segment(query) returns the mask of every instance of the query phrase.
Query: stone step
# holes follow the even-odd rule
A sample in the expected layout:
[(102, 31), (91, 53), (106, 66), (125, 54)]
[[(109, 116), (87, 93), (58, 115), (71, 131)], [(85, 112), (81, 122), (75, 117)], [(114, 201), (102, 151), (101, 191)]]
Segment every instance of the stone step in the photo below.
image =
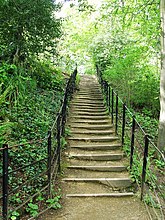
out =
[(88, 120), (90, 119), (87, 120), (83, 119), (85, 120), (81, 119), (82, 120), (78, 119), (80, 120), (76, 119), (78, 120), (72, 119), (68, 120), (70, 121), (69, 125), (72, 125), (72, 123), (81, 124), (81, 123), (95, 125), (101, 125), (110, 124), (111, 123), (110, 120), (104, 120), (106, 119), (102, 120)]
[(73, 110), (75, 111), (71, 111), (71, 115), (75, 115), (90, 116), (107, 116), (108, 115), (106, 111), (102, 112), (94, 112), (84, 111), (80, 110), (82, 111), (78, 110)]
[(87, 88), (86, 84), (84, 85), (85, 84), (82, 85), (80, 84), (78, 92), (84, 92), (89, 93), (87, 92), (97, 91), (101, 92), (101, 88), (99, 84), (95, 87), (94, 84), (92, 84), (90, 83)]
[(71, 106), (70, 108), (70, 112), (75, 111), (81, 112), (94, 113), (105, 113), (106, 112), (106, 108), (105, 107), (101, 108), (85, 107), (81, 106), (83, 107), (79, 106)]
[(81, 128), (80, 130), (80, 127), (78, 131), (78, 129), (71, 129), (71, 133), (74, 137), (76, 134), (80, 135), (88, 134), (89, 135), (100, 135), (98, 136), (106, 135), (110, 135), (114, 133), (114, 130), (93, 130), (83, 129)]
[(71, 128), (76, 129), (81, 129), (79, 128), (90, 130), (99, 130), (97, 129), (101, 130), (105, 130), (110, 129), (114, 126), (111, 124), (105, 125), (107, 124), (101, 125), (91, 125), (87, 124), (89, 125), (79, 124), (72, 124)]
[(89, 96), (95, 98), (99, 96), (99, 97), (103, 97), (102, 94), (101, 90), (99, 89), (94, 89), (90, 91), (87, 91), (79, 90), (76, 95), (83, 96)]
[(130, 187), (132, 182), (130, 178), (63, 178), (63, 181), (72, 182), (94, 182), (106, 185), (112, 188), (125, 188)]
[(79, 165), (84, 166), (127, 166), (128, 162), (127, 164), (127, 160), (126, 162), (124, 157), (123, 156), (122, 160), (115, 160), (117, 161), (113, 160), (114, 161), (105, 160), (101, 161), (100, 159), (100, 161), (96, 160), (97, 161), (91, 160), (81, 160), (77, 158), (73, 158), (73, 161), (70, 157), (70, 160), (67, 156), (66, 160), (67, 158), (67, 164), (70, 166), (77, 166), (77, 165), (81, 166)]
[(70, 165), (72, 166), (68, 166), (67, 168), (72, 169), (78, 169), (82, 170), (95, 171), (110, 172), (119, 172), (126, 171), (127, 169), (127, 167), (125, 166), (120, 165), (122, 166), (93, 166), (85, 165), (87, 166), (83, 165), (84, 166), (80, 165)]
[(80, 100), (84, 101), (88, 100), (93, 101), (103, 101), (103, 97), (101, 95), (97, 97), (93, 96), (95, 97), (93, 97), (89, 95), (88, 96), (86, 95), (87, 96), (81, 95), (76, 95), (74, 99), (75, 100)]
[(85, 119), (96, 120), (100, 120), (109, 119), (109, 116), (105, 115), (106, 116), (95, 116), (97, 115), (93, 116), (89, 115), (90, 116), (82, 115), (73, 115), (73, 113), (70, 117), (70, 118), (77, 119)]
[(92, 150), (119, 150), (121, 148), (121, 144), (117, 143), (118, 144), (101, 144), (91, 145), (93, 144), (87, 145), (80, 145), (70, 146), (71, 148), (75, 148), (89, 151)]
[(132, 196), (135, 194), (132, 192), (127, 192), (123, 193), (117, 192), (115, 193), (100, 193), (86, 194), (66, 194), (66, 197), (127, 197)]
[(119, 140), (119, 138), (115, 136), (111, 137), (69, 137), (68, 140), (81, 141), (96, 142), (109, 142)]
[(104, 100), (103, 97), (104, 96), (100, 96), (102, 95), (95, 97), (96, 96), (87, 95), (89, 96), (85, 95), (87, 96), (77, 94), (74, 98), (74, 100), (79, 100), (85, 102), (83, 101), (88, 101), (99, 102), (97, 101), (102, 102)]
[(69, 158), (74, 158), (82, 160), (90, 160), (101, 161), (105, 161), (109, 160), (112, 161), (121, 160), (123, 158), (123, 154), (122, 153), (118, 153), (114, 154), (116, 153), (110, 154), (112, 153), (96, 154), (75, 154), (71, 153), (73, 154), (69, 154)]
[(94, 104), (92, 103), (99, 104), (103, 104), (103, 99), (97, 99), (99, 98), (95, 99), (95, 100), (89, 97), (85, 99), (79, 98), (78, 99), (77, 97), (73, 99), (72, 102), (86, 103), (90, 103)]
[(67, 169), (66, 173), (65, 171), (65, 176), (67, 176), (67, 178), (75, 178), (73, 177), (80, 178), (87, 178), (85, 177), (92, 178), (129, 178), (128, 172), (126, 172), (126, 169), (121, 171), (113, 171), (103, 170), (103, 167), (102, 170), (83, 169), (83, 167), (81, 170), (76, 168), (71, 168), (73, 169)]
[[(99, 184), (98, 182), (94, 182), (90, 181), (89, 182), (77, 181), (67, 181), (67, 185), (68, 187), (66, 191), (66, 194), (102, 194), (119, 193), (126, 193), (128, 191), (130, 192), (129, 188), (126, 192), (126, 188), (120, 188), (120, 191), (117, 189), (113, 187), (113, 188), (103, 184)], [(63, 182), (65, 184), (66, 184), (64, 180)]]
[(87, 98), (97, 99), (101, 99), (102, 101), (103, 97), (102, 94), (99, 92), (84, 93), (83, 93), (80, 92), (76, 94), (75, 97), (77, 97), (81, 98), (81, 97), (86, 98), (89, 99)]
[(85, 108), (89, 108), (87, 107), (92, 108), (90, 107), (97, 108), (105, 108), (104, 104), (102, 103), (92, 103), (78, 102), (71, 102), (71, 105), (78, 106), (78, 107), (82, 107), (83, 106)]

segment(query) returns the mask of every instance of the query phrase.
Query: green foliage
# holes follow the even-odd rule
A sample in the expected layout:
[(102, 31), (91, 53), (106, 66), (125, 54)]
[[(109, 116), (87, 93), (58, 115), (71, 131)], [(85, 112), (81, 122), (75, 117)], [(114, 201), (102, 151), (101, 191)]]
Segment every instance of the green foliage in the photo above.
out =
[(39, 88), (46, 89), (51, 89), (58, 90), (62, 91), (63, 83), (63, 78), (61, 72), (55, 68), (52, 64), (47, 61), (43, 62), (33, 62), (30, 67), (33, 69), (33, 72), (31, 73), (31, 77), (35, 79)]
[[(53, 122), (60, 107), (65, 83), (64, 79), (60, 71), (55, 68), (50, 62), (34, 62), (29, 66), (24, 67), (12, 65), (4, 63), (0, 70), (3, 81), (0, 91), (1, 98), (0, 100), (2, 105), (0, 116), (0, 129), (1, 133), (0, 140), (1, 145), (7, 142), (11, 146), (16, 144), (45, 138), (49, 129)], [(46, 175), (38, 176), (47, 169), (47, 160), (42, 161), (42, 162), (32, 165), (9, 176), (9, 183), (11, 187), (11, 190), (23, 184), (18, 193), (11, 196), (9, 202), (12, 207), (20, 205), (29, 196), (33, 195), (44, 186), (47, 179)], [(22, 146), (15, 147), (9, 150), (10, 164), (9, 171), (16, 169), (33, 162), (43, 159), (47, 157), (47, 139), (37, 144), (26, 144)], [(44, 203), (45, 198), (41, 195), (32, 202), (28, 203), (27, 212), (32, 216), (36, 216), (38, 212), (37, 203)], [(17, 213), (11, 213), (11, 218), (16, 219), (17, 217)], [(0, 174), (2, 174), (2, 160), (0, 163)], [(29, 184), (23, 185), (28, 180), (30, 180)]]
[(19, 218), (20, 215), (19, 212), (15, 211), (13, 212), (12, 212), (11, 216), (11, 220), (15, 220)]
[(66, 147), (67, 143), (67, 142), (64, 137), (61, 137), (60, 143), (61, 141), (61, 147), (64, 148)]
[(158, 134), (158, 120), (154, 118), (153, 117), (153, 113), (152, 111), (145, 108), (140, 112), (142, 113), (137, 113), (135, 114), (136, 116), (137, 121), (139, 121), (142, 127), (145, 131), (148, 135), (149, 133), (150, 138), (154, 140), (155, 141), (157, 140)]
[(150, 193), (151, 193), (151, 192), (147, 194), (145, 194), (144, 199), (145, 203), (150, 206), (156, 208), (160, 208), (160, 203), (159, 205), (156, 201), (156, 197), (154, 201), (153, 195), (152, 197)]
[(39, 207), (37, 206), (39, 205), (34, 204), (32, 201), (32, 199), (29, 204), (28, 202), (28, 208), (27, 206), (26, 210), (30, 215), (30, 216), (34, 217), (37, 216)]
[(57, 37), (61, 36), (60, 26), (60, 22), (53, 14), (58, 8), (58, 6), (54, 4), (54, 2), (50, 0), (35, 1), (31, 0), (28, 1), (24, 0), (0, 0), (0, 21), (1, 19), (0, 28), (0, 39), (1, 43), (0, 56), (2, 60), (7, 60), (7, 59), (11, 62), (18, 63), (23, 62), (32, 55), (37, 55), (46, 51), (55, 54), (55, 50), (57, 42)]
[(62, 197), (59, 196), (57, 196), (51, 199), (48, 199), (46, 202), (48, 205), (49, 206), (54, 209), (62, 208), (61, 204), (59, 203), (59, 199)]
[[(60, 51), (59, 52), (63, 61), (65, 60), (68, 66), (74, 61), (78, 62), (78, 67), (84, 69), (86, 73), (93, 72), (95, 64), (98, 64), (103, 74), (103, 77), (108, 80), (110, 84), (117, 89), (119, 94), (127, 104), (141, 111), (145, 107), (151, 111), (153, 116), (158, 116), (159, 110), (159, 75), (160, 69), (159, 40), (160, 30), (159, 5), (159, 0), (149, 3), (148, 0), (135, 2), (134, 0), (127, 0), (123, 2), (108, 0), (97, 2), (88, 0), (90, 1), (82, 1), (82, 5), (91, 5), (93, 9), (89, 12), (87, 8), (84, 10), (80, 10), (80, 5), (67, 9), (64, 7), (65, 12), (68, 16), (63, 23), (63, 29), (66, 34), (59, 46)], [(71, 60), (69, 65), (67, 60)], [(92, 66), (88, 64), (92, 62)]]

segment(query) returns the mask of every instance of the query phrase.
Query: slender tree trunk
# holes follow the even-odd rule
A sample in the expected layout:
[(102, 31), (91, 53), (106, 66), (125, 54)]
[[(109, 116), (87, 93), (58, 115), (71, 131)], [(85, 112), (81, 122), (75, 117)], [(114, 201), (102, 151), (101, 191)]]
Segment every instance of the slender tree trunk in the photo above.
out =
[(162, 152), (165, 148), (165, 0), (161, 0), (160, 6), (161, 14), (161, 50), (161, 67), (160, 84), (160, 110), (159, 127), (158, 143), (158, 147)]

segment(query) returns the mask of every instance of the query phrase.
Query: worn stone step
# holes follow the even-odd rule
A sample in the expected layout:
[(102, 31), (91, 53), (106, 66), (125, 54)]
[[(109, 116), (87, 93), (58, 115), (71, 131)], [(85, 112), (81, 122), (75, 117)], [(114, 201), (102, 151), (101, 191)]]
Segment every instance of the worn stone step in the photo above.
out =
[(90, 165), (92, 166), (86, 165), (71, 165), (66, 168), (73, 169), (86, 170), (91, 171), (95, 171), (110, 172), (119, 172), (126, 171), (127, 169), (127, 167), (122, 165), (118, 166), (96, 166), (96, 165), (94, 166)]
[(75, 178), (73, 177), (80, 178), (87, 178), (85, 177), (90, 178), (129, 178), (128, 172), (126, 172), (126, 169), (121, 171), (116, 171), (100, 170), (84, 169), (80, 169), (82, 170), (75, 168), (71, 168), (73, 169), (67, 169), (66, 173), (65, 171), (65, 176), (67, 176), (69, 178)]
[(103, 96), (100, 92), (98, 93), (94, 92), (96, 93), (77, 93), (75, 96), (75, 98), (81, 98), (79, 99), (83, 98), (81, 99), (85, 98), (83, 99), (88, 98), (86, 99), (90, 98), (94, 100), (97, 99), (95, 100), (100, 100), (98, 99), (103, 100)]
[(92, 108), (90, 107), (95, 108), (105, 108), (104, 104), (102, 103), (89, 103), (77, 102), (73, 102), (70, 104), (76, 106), (80, 107), (89, 108), (87, 107)]
[(99, 125), (91, 125), (87, 124), (89, 125), (79, 124), (72, 124), (71, 127), (73, 129), (81, 129), (79, 128), (90, 130), (99, 130), (97, 129), (101, 130), (105, 130), (110, 129), (114, 126), (111, 124), (105, 125), (107, 124)]
[(119, 150), (121, 148), (121, 144), (117, 143), (118, 144), (106, 144), (102, 143), (104, 144), (99, 144), (91, 145), (93, 144), (87, 145), (88, 144), (84, 145), (80, 145), (76, 144), (75, 146), (70, 146), (70, 148), (75, 148), (89, 151), (92, 150)]
[(118, 160), (121, 160), (123, 158), (123, 154), (122, 153), (118, 153), (114, 154), (116, 153), (110, 154), (112, 153), (96, 154), (75, 154), (71, 153), (73, 154), (69, 154), (69, 158), (76, 158), (82, 160), (93, 160), (97, 161), (95, 160), (102, 161), (109, 160), (111, 161), (116, 160), (114, 161)]
[(90, 103), (103, 103), (104, 99), (100, 97), (101, 98), (97, 98), (89, 96), (87, 97), (86, 95), (85, 99), (83, 96), (76, 97), (78, 96), (74, 97), (74, 99), (72, 99), (72, 102), (76, 102), (79, 101), (77, 102)]
[(106, 185), (112, 188), (125, 188), (130, 187), (132, 182), (130, 178), (64, 178), (63, 181), (76, 182), (94, 182)]
[(80, 100), (84, 101), (88, 100), (93, 101), (103, 101), (103, 97), (101, 95), (96, 97), (97, 96), (83, 95), (76, 95), (74, 99), (75, 100)]
[(98, 104), (96, 103), (101, 104), (103, 103), (103, 99), (99, 98), (100, 99), (96, 98), (98, 99), (93, 99), (89, 97), (85, 99), (79, 98), (77, 98), (77, 97), (73, 99), (72, 102), (76, 102), (85, 103), (91, 103), (94, 104), (92, 103)]
[[(96, 182), (88, 181), (90, 182), (76, 181), (67, 181), (67, 185), (68, 187), (66, 191), (66, 194), (102, 194), (119, 193), (127, 193), (127, 191), (130, 192), (130, 189), (126, 188), (120, 188), (120, 191), (116, 188), (113, 187), (113, 188), (103, 184), (98, 183), (100, 182)], [(66, 184), (65, 181), (62, 181), (62, 184)]]
[(92, 83), (94, 82), (90, 83), (92, 82), (88, 83), (88, 87), (86, 87), (86, 83), (82, 83), (80, 82), (79, 88), (81, 92), (86, 92), (97, 91), (95, 90), (100, 91), (101, 91), (101, 88), (99, 84), (96, 85), (95, 83), (97, 82)]
[(76, 119), (78, 120), (73, 119), (69, 119), (70, 122), (69, 125), (72, 125), (72, 123), (81, 124), (82, 123), (86, 124), (101, 125), (110, 124), (111, 123), (109, 118), (109, 120), (104, 120), (106, 119), (102, 120), (88, 120), (90, 119), (87, 120), (83, 119), (85, 120), (81, 119), (82, 120), (78, 119), (80, 120)]
[(73, 115), (74, 116), (75, 115), (90, 116), (107, 116), (108, 115), (106, 111), (102, 112), (94, 112), (84, 111), (80, 110), (82, 111), (78, 110), (74, 110), (70, 112), (72, 116)]
[(71, 133), (73, 137), (74, 136), (78, 134), (79, 135), (85, 135), (83, 134), (92, 135), (100, 135), (98, 136), (106, 135), (110, 135), (114, 133), (114, 130), (92, 130), (84, 129), (80, 128), (82, 129), (79, 128), (79, 130), (77, 129), (71, 129)]
[(102, 116), (94, 115), (96, 116), (88, 115), (90, 116), (82, 115), (73, 115), (73, 113), (70, 117), (70, 118), (77, 119), (82, 119), (97, 120), (102, 120), (109, 119), (109, 116), (105, 115), (106, 116)]
[(113, 160), (114, 161), (106, 160), (101, 161), (95, 160), (97, 161), (93, 160), (80, 160), (77, 158), (69, 159), (67, 156), (66, 161), (67, 159), (67, 164), (71, 166), (77, 166), (77, 165), (81, 166), (79, 165), (84, 166), (125, 166), (125, 168), (128, 164), (128, 160), (127, 162), (123, 156), (122, 160), (115, 160), (117, 161)]
[(96, 107), (98, 108), (94, 107), (85, 107), (87, 106), (83, 107), (85, 106), (79, 107), (81, 106), (74, 106), (76, 105), (72, 106), (71, 106), (70, 110), (71, 108), (70, 112), (73, 111), (85, 112), (92, 113), (99, 113), (106, 112), (106, 108), (105, 107), (101, 108)]
[(123, 193), (117, 192), (115, 193), (99, 193), (87, 194), (83, 193), (85, 194), (66, 194), (66, 197), (127, 197), (132, 196), (135, 194), (132, 192), (127, 192)]
[(117, 140), (119, 140), (119, 138), (115, 136), (111, 136), (113, 137), (69, 137), (68, 140), (82, 141), (97, 142), (109, 142)]

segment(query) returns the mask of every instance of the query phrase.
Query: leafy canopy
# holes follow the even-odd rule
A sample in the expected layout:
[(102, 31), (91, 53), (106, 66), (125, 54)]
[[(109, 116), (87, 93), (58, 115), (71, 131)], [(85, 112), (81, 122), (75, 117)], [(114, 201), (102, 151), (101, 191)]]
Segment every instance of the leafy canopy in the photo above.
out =
[(0, 40), (1, 44), (0, 49), (0, 57), (4, 60), (8, 59), (12, 62), (16, 62), (23, 61), (30, 56), (39, 54), (47, 51), (55, 53), (55, 49), (57, 41), (57, 37), (61, 36), (60, 24), (60, 20), (55, 18), (55, 12), (59, 7), (51, 0), (41, 0), (37, 1), (29, 0), (0, 0)]

